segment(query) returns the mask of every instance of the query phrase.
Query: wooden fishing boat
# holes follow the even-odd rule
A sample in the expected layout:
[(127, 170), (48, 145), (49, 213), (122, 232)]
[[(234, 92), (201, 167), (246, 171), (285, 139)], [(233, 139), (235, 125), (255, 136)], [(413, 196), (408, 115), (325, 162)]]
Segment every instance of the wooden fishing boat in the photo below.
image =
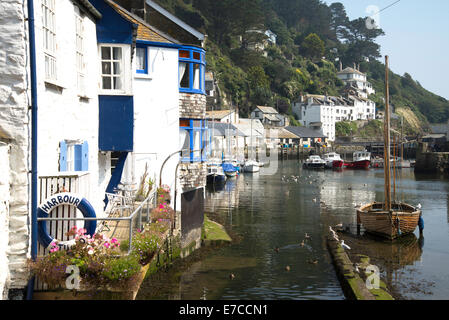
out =
[(393, 182), (394, 194), (392, 199), (391, 191), (390, 146), (391, 141), (390, 132), (389, 90), (388, 83), (388, 76), (389, 72), (388, 65), (388, 56), (385, 56), (385, 63), (386, 68), (385, 77), (385, 102), (384, 135), (384, 170), (385, 190), (384, 192), (385, 198), (384, 202), (378, 202), (362, 205), (357, 211), (357, 225), (363, 225), (367, 232), (381, 236), (392, 240), (400, 236), (412, 233), (419, 224), (421, 232), (423, 228), (423, 221), (421, 215), (421, 211), (413, 206), (399, 201), (394, 200), (396, 193), (396, 186), (395, 179), (396, 175), (395, 164), (395, 157), (393, 161)]
[(419, 219), (421, 215), (421, 211), (418, 209), (406, 203), (392, 203), (390, 211), (385, 210), (385, 203), (381, 202), (377, 202), (373, 203), (367, 204), (357, 210), (357, 223), (363, 225), (367, 232), (381, 236), (390, 239), (394, 239), (402, 235), (413, 233), (418, 225)]

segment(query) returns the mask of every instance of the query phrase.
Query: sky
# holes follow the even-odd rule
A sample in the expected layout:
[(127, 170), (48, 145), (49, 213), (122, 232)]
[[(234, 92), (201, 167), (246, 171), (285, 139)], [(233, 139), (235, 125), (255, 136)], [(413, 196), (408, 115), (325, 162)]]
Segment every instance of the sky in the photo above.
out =
[(378, 60), (385, 61), (384, 55), (388, 55), (390, 68), (393, 72), (402, 75), (407, 72), (425, 88), (430, 91), (449, 100), (449, 5), (449, 0), (401, 0), (395, 4), (396, 0), (323, 0), (327, 4), (340, 1), (345, 7), (348, 16), (351, 20), (361, 17), (371, 16), (378, 11), (368, 11), (370, 6), (376, 6), (378, 10), (382, 10), (379, 14), (379, 23), (385, 34), (375, 40), (381, 47), (382, 58)]

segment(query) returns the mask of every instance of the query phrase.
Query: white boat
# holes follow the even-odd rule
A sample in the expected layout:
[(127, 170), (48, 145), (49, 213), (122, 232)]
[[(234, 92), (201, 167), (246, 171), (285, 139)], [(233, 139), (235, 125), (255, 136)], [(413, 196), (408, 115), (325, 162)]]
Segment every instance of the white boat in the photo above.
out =
[(304, 162), (303, 167), (306, 168), (314, 168), (323, 169), (325, 166), (326, 162), (317, 155), (312, 155)]
[(343, 165), (343, 161), (338, 153), (332, 152), (330, 153), (328, 153), (323, 156), (323, 160), (325, 161), (325, 167), (328, 168), (341, 168)]
[(253, 160), (250, 160), (246, 161), (244, 166), (243, 168), (244, 172), (258, 172), (260, 171), (260, 167), (257, 161)]

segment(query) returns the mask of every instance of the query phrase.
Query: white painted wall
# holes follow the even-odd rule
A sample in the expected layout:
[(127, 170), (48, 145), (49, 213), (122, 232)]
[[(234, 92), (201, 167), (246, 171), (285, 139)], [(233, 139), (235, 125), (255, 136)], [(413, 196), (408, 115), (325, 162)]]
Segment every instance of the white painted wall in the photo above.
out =
[(30, 169), (29, 162), (29, 126), (26, 77), (27, 47), (24, 14), (21, 1), (2, 1), (0, 5), (0, 299), (6, 299), (10, 288), (23, 288), (27, 285), (28, 274), (26, 266), (27, 260), (30, 256), (28, 220), (29, 216), (28, 200), (29, 196), (28, 173)]
[[(39, 121), (38, 134), (38, 175), (50, 175), (57, 174), (59, 170), (59, 145), (61, 140), (70, 140), (87, 141), (89, 146), (89, 170), (90, 188), (81, 193), (91, 202), (98, 216), (102, 214), (103, 206), (104, 192), (110, 177), (107, 173), (107, 163), (99, 162), (98, 141), (99, 106), (98, 99), (99, 61), (95, 22), (87, 16), (83, 16), (84, 34), (85, 91), (78, 89), (77, 84), (76, 51), (75, 7), (72, 1), (67, 0), (61, 1), (55, 1), (57, 54), (57, 79), (51, 82), (45, 81), (45, 64), (41, 8), (40, 1), (35, 1), (36, 37), (38, 86)], [(105, 174), (99, 174), (101, 169)]]
[[(160, 170), (162, 164), (167, 157), (180, 149), (179, 112), (178, 60), (178, 49), (149, 47), (148, 64), (149, 73), (147, 77), (135, 73), (133, 82), (134, 94), (134, 110), (135, 114), (134, 121), (134, 176), (138, 185), (145, 169), (145, 164), (148, 164), (149, 177), (157, 179), (155, 183), (159, 184)], [(174, 197), (175, 172), (176, 166), (179, 161), (179, 155), (174, 155), (164, 166), (161, 183), (169, 185)], [(179, 181), (176, 186), (180, 187)], [(177, 205), (177, 209), (182, 207)]]

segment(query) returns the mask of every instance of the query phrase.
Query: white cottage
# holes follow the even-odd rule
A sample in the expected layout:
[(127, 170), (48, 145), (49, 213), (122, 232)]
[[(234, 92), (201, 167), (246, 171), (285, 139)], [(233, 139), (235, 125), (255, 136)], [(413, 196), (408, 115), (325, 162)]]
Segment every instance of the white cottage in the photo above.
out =
[[(33, 8), (34, 16), (29, 18), (29, 10), (24, 11), (20, 2), (4, 1), (0, 13), (0, 154), (2, 170), (0, 177), (0, 231), (0, 298), (24, 298), (24, 289), (28, 284), (29, 273), (27, 267), (27, 259), (38, 254), (37, 238), (30, 239), (34, 222), (31, 216), (35, 211), (34, 200), (38, 206), (46, 197), (63, 190), (76, 192), (90, 201), (96, 210), (102, 211), (102, 200), (98, 191), (104, 189), (104, 180), (99, 176), (100, 166), (98, 148), (98, 99), (97, 94), (98, 66), (97, 43), (95, 25), (101, 14), (86, 0), (45, 0), (41, 1), (28, 1), (29, 8)], [(29, 38), (27, 19), (35, 32), (35, 38)], [(37, 146), (35, 153), (31, 153), (29, 145)], [(30, 104), (36, 112), (27, 111)], [(31, 197), (33, 190), (37, 190), (36, 196)], [(28, 78), (30, 74), (36, 74), (35, 78)], [(30, 65), (28, 59), (36, 62)], [(30, 49), (32, 43), (36, 51)], [(36, 125), (31, 129), (32, 121)]]

